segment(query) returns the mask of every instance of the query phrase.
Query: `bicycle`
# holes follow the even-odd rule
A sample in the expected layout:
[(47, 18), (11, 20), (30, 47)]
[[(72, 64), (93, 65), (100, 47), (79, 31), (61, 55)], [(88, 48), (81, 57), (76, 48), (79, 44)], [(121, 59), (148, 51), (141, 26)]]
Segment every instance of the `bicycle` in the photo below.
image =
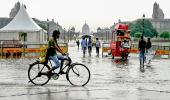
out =
[[(48, 62), (44, 63), (40, 63), (40, 60), (38, 60), (35, 62), (31, 64), (30, 65), (29, 69), (28, 70), (28, 74), (29, 82), (33, 83), (35, 85), (44, 85), (48, 83), (51, 78), (55, 79), (56, 80), (58, 79), (60, 75), (66, 74), (66, 78), (68, 82), (72, 85), (79, 86), (84, 86), (89, 82), (91, 74), (90, 75), (90, 71), (84, 64), (78, 63), (72, 63), (72, 61), (70, 57), (66, 53), (66, 57), (65, 59), (61, 59), (61, 65), (60, 70), (57, 74), (55, 71), (50, 72), (52, 73), (47, 73), (52, 67), (51, 68), (52, 64), (52, 63), (50, 59), (48, 59)], [(63, 72), (65, 73), (60, 73)], [(65, 66), (64, 64), (65, 62)]]

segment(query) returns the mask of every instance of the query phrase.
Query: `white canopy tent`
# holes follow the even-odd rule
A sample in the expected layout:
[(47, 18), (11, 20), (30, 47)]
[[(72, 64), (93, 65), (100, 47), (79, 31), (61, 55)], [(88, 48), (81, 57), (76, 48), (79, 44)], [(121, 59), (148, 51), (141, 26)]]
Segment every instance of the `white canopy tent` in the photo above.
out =
[(16, 15), (11, 22), (4, 27), (0, 29), (0, 40), (21, 40), (19, 39), (19, 35), (22, 31), (23, 32), (27, 33), (26, 42), (29, 43), (43, 43), (47, 41), (47, 35), (46, 31), (41, 28), (41, 27), (36, 24), (26, 11), (26, 9), (23, 4), (22, 6), (21, 4), (20, 9)]

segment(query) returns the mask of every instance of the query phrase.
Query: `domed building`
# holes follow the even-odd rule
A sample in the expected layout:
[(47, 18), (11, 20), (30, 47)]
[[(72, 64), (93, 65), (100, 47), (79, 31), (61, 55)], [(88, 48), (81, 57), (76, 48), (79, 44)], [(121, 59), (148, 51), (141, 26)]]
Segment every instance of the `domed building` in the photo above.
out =
[(86, 21), (82, 28), (82, 35), (90, 35), (90, 29), (88, 24), (86, 24)]

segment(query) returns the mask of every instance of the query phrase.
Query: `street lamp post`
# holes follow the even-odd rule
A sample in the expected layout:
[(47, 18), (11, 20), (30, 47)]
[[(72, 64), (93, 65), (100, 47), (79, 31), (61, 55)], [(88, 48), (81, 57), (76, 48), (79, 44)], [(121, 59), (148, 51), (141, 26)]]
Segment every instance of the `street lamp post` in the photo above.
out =
[(144, 36), (144, 22), (145, 14), (143, 14), (143, 29), (142, 36)]

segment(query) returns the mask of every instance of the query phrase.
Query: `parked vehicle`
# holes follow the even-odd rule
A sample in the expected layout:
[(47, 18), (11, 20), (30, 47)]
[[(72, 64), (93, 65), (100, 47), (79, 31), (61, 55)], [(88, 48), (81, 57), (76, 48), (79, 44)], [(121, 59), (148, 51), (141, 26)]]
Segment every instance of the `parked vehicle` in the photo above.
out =
[(127, 59), (130, 52), (131, 45), (131, 41), (130, 32), (128, 29), (128, 25), (124, 24), (120, 24), (120, 23), (116, 25), (114, 31), (113, 29), (112, 37), (112, 41), (110, 45), (111, 46), (111, 50), (112, 58), (115, 59), (113, 58), (117, 57), (124, 59)]

